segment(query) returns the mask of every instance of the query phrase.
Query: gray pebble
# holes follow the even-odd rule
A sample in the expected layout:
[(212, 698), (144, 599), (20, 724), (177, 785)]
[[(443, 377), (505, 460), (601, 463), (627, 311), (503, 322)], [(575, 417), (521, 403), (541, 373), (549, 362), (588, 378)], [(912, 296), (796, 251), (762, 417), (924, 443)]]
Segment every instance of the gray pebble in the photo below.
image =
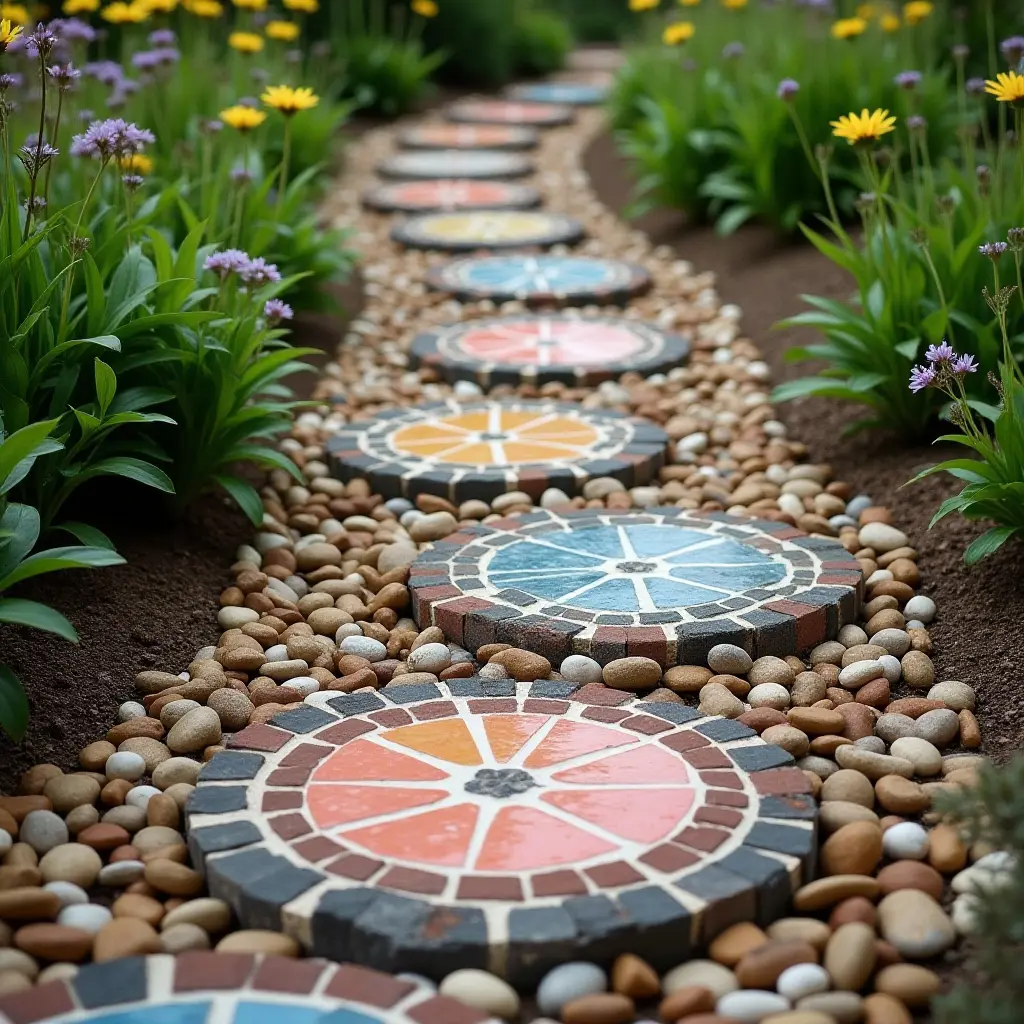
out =
[(59, 846), (69, 842), (69, 831), (63, 819), (56, 813), (46, 810), (35, 810), (26, 815), (21, 825), (18, 839), (30, 845), (40, 856)]
[(608, 983), (604, 970), (594, 964), (583, 962), (569, 962), (558, 966), (551, 970), (541, 981), (536, 994), (537, 1004), (541, 1013), (553, 1016), (559, 1016), (564, 1005), (572, 1000), (606, 991)]
[(956, 712), (948, 709), (938, 709), (927, 712), (915, 721), (915, 735), (930, 742), (939, 747), (947, 745), (953, 741), (959, 734), (959, 719)]
[(141, 778), (145, 772), (146, 765), (145, 760), (141, 755), (131, 751), (114, 752), (105, 763), (104, 770), (108, 779), (119, 779), (134, 782)]
[(823, 780), (827, 778), (839, 770), (838, 765), (833, 761), (827, 758), (815, 755), (810, 755), (800, 759), (796, 762), (796, 766), (800, 769), (810, 771)]
[(902, 674), (902, 667), (900, 659), (890, 654), (881, 656), (877, 659), (882, 666), (884, 678), (891, 684), (894, 685), (899, 682)]
[(841, 514), (830, 517), (828, 521), (831, 526), (838, 531), (841, 527), (858, 526), (857, 522), (852, 516), (844, 514)]
[(378, 662), (384, 660), (387, 655), (387, 648), (383, 643), (370, 637), (361, 636), (346, 636), (339, 645), (340, 649), (344, 652), (364, 657), (371, 662)]
[(405, 498), (392, 498), (384, 503), (384, 507), (394, 515), (400, 517), (414, 508), (413, 504)]
[(726, 674), (743, 675), (750, 671), (753, 663), (752, 659), (748, 653), (737, 645), (729, 644), (719, 644), (712, 647), (707, 656), (707, 666), (718, 674)]
[(874, 726), (875, 736), (883, 740), (886, 744), (890, 744), (899, 738), (917, 736), (916, 724), (915, 720), (906, 715), (889, 713), (881, 715), (876, 721)]
[(56, 924), (95, 934), (114, 918), (111, 911), (107, 908), (98, 904), (84, 904), (67, 906), (59, 913)]
[(870, 736), (862, 737), (854, 741), (854, 746), (880, 754), (886, 754), (886, 743), (881, 737), (877, 736)]
[(917, 620), (925, 625), (929, 624), (934, 618), (937, 612), (936, 604), (932, 599), (924, 595), (915, 595), (906, 604), (904, 608), (904, 615), (909, 619)]
[(118, 721), (122, 723), (126, 722), (134, 718), (143, 717), (147, 717), (148, 713), (144, 705), (139, 702), (129, 701), (120, 705), (118, 713)]
[(868, 637), (866, 632), (860, 627), (853, 624), (848, 624), (840, 629), (837, 640), (848, 648), (868, 643)]
[(910, 650), (911, 644), (911, 639), (905, 630), (896, 628), (888, 628), (879, 631), (872, 636), (871, 643), (876, 644), (886, 649), (890, 655), (900, 658)]
[(924, 629), (926, 624), (919, 620), (913, 619), (905, 621), (905, 630), (918, 629)]
[(857, 518), (866, 509), (872, 506), (873, 502), (870, 496), (862, 494), (856, 496), (849, 501), (846, 506), (846, 514), (852, 517)]
[(603, 671), (601, 665), (593, 659), (582, 655), (571, 655), (563, 660), (559, 668), (560, 674), (568, 681), (584, 684), (595, 683), (601, 683), (603, 676)]
[(504, 666), (498, 663), (486, 663), (479, 671), (479, 676), (483, 678), (492, 679), (501, 679), (508, 678), (508, 673)]
[(976, 702), (975, 691), (970, 685), (954, 680), (948, 680), (935, 684), (928, 692), (928, 699), (943, 701), (947, 707), (956, 711), (965, 710), (974, 711)]
[(142, 861), (132, 860), (122, 860), (104, 866), (99, 873), (99, 884), (115, 888), (123, 888), (141, 879), (146, 868)]

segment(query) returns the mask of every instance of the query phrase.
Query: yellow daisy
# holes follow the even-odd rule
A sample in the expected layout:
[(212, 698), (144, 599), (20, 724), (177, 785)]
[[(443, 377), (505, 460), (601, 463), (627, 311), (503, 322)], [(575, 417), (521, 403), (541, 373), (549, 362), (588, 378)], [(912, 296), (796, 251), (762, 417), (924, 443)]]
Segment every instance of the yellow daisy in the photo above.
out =
[(316, 13), (319, 8), (318, 0), (283, 0), (283, 4), (286, 9), (303, 13)]
[(695, 27), (691, 22), (681, 21), (666, 26), (662, 34), (662, 39), (665, 44), (671, 46), (678, 45), (691, 39), (695, 32)]
[(729, 9), (736, 10), (741, 9), (747, 6), (748, 0), (721, 0), (723, 6)]
[(898, 16), (888, 11), (880, 17), (879, 24), (883, 31), (890, 33), (898, 31), (901, 26), (901, 22)]
[(245, 133), (257, 128), (265, 121), (267, 116), (265, 112), (239, 104), (220, 111), (220, 119), (226, 124), (240, 132)]
[(835, 137), (846, 139), (850, 145), (869, 143), (875, 141), (881, 136), (894, 130), (896, 118), (889, 115), (889, 111), (880, 108), (870, 112), (865, 107), (859, 115), (853, 112), (847, 115), (843, 115), (836, 121), (830, 122)]
[(867, 28), (867, 23), (864, 19), (857, 17), (852, 18), (840, 19), (833, 23), (830, 30), (833, 37), (837, 39), (846, 40), (852, 39), (857, 37), (864, 33)]
[(0, 45), (4, 45), (16, 39), (22, 32), (22, 26), (12, 26), (10, 19), (5, 19), (0, 22)]
[(242, 31), (231, 32), (228, 38), (228, 45), (233, 49), (239, 52), (247, 54), (253, 54), (262, 51), (264, 47), (264, 39), (257, 33)]
[(985, 92), (994, 96), (1000, 102), (1006, 102), (1016, 106), (1024, 104), (1024, 75), (1019, 74), (1012, 70), (1007, 73), (998, 73), (995, 81), (985, 80)]
[(233, 0), (234, 6), (244, 9), (260, 12), (265, 11), (267, 6), (267, 0)]
[(154, 161), (148, 156), (144, 154), (139, 153), (121, 157), (118, 162), (120, 167), (124, 170), (133, 173), (144, 175), (150, 174), (153, 170), (154, 166)]
[(296, 88), (283, 85), (281, 86), (268, 86), (261, 98), (265, 104), (277, 110), (286, 116), (291, 116), (301, 111), (311, 109), (319, 103), (319, 97), (309, 88)]
[(127, 24), (140, 23), (148, 17), (148, 13), (143, 6), (135, 3), (126, 3), (119, 0), (103, 8), (100, 13), (102, 18), (112, 24)]
[(904, 5), (903, 10), (904, 18), (908, 25), (915, 25), (922, 21), (931, 15), (934, 9), (933, 3), (928, 0), (912, 0)]
[(91, 13), (97, 11), (100, 5), (100, 0), (65, 0), (62, 7), (63, 13), (70, 15), (82, 13)]
[(265, 29), (266, 36), (271, 39), (288, 42), (293, 41), (298, 38), (300, 31), (299, 25), (293, 22), (278, 20), (272, 20), (266, 24)]
[(219, 18), (224, 12), (223, 5), (217, 0), (193, 0), (189, 9), (194, 15), (204, 18)]
[(639, 12), (653, 9), (658, 6), (660, 0), (629, 0), (629, 9), (634, 12)]
[(435, 0), (412, 0), (410, 6), (412, 11), (418, 15), (425, 18), (434, 18), (439, 12), (439, 8)]
[(20, 4), (10, 4), (0, 3), (0, 19), (8, 21), (16, 25), (23, 26), (29, 24), (32, 19), (30, 13), (24, 5)]

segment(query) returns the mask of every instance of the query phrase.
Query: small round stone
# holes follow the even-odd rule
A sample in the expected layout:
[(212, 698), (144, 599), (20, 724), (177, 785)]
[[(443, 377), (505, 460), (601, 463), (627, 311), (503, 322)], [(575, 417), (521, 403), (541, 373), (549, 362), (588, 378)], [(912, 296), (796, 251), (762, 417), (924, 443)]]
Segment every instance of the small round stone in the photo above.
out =
[(219, 716), (212, 708), (202, 706), (190, 711), (173, 725), (166, 737), (166, 745), (174, 754), (194, 753), (219, 742), (222, 735), (222, 728)]
[(74, 883), (63, 881), (55, 881), (44, 884), (44, 889), (57, 895), (62, 907), (85, 904), (89, 902), (88, 896), (84, 889)]
[(708, 667), (718, 674), (744, 675), (751, 670), (753, 662), (749, 654), (740, 647), (730, 644), (720, 644), (713, 647), (708, 653), (707, 660)]
[(830, 988), (831, 982), (828, 972), (818, 964), (805, 963), (791, 966), (785, 969), (776, 981), (776, 989), (778, 993), (793, 1002), (805, 996), (825, 991)]
[(69, 830), (63, 819), (59, 815), (47, 810), (35, 810), (26, 815), (22, 822), (19, 834), (19, 840), (29, 845), (38, 855), (43, 855), (55, 848), (67, 843), (69, 839)]
[(747, 696), (747, 700), (751, 707), (770, 707), (782, 711), (790, 707), (791, 699), (789, 690), (782, 684), (767, 682), (753, 686)]
[(927, 699), (941, 701), (949, 708), (955, 711), (968, 710), (975, 711), (976, 697), (974, 689), (967, 684), (954, 680), (948, 680), (936, 684), (929, 689)]
[(685, 987), (702, 986), (712, 992), (716, 1000), (728, 993), (739, 989), (739, 983), (733, 971), (711, 960), (695, 959), (677, 966), (664, 975), (662, 979), (662, 989), (667, 994), (671, 994)]
[(752, 989), (729, 992), (717, 1000), (715, 1011), (721, 1018), (756, 1023), (772, 1015), (784, 1013), (791, 1008), (789, 1000), (777, 993), (761, 990)]
[(365, 658), (372, 663), (384, 660), (387, 656), (387, 647), (378, 640), (365, 636), (346, 636), (340, 644), (339, 649), (349, 654), (353, 654)]
[(928, 831), (919, 824), (912, 822), (900, 822), (886, 829), (883, 835), (883, 848), (886, 856), (892, 860), (922, 860), (928, 856), (930, 844)]
[(142, 777), (146, 770), (145, 760), (141, 755), (128, 751), (113, 753), (106, 761), (104, 769), (107, 779), (123, 779), (131, 782), (135, 782)]
[(910, 960), (927, 959), (940, 954), (953, 945), (957, 936), (952, 922), (936, 901), (926, 893), (912, 889), (904, 889), (891, 893), (883, 898), (878, 907), (880, 930), (883, 938), (894, 946), (902, 956)]
[(916, 736), (907, 736), (895, 740), (890, 747), (890, 755), (908, 760), (913, 764), (917, 775), (922, 776), (936, 776), (942, 771), (942, 757), (939, 749), (929, 742)]
[(507, 1020), (513, 1020), (519, 1013), (520, 1001), (516, 992), (507, 982), (486, 971), (470, 968), (466, 968), (453, 971), (441, 983), (438, 990), (441, 995), (456, 999), (484, 1013)]
[(924, 595), (915, 595), (904, 605), (904, 615), (909, 619), (916, 619), (927, 626), (934, 619), (937, 610), (935, 602), (930, 598)]
[(556, 1017), (560, 1015), (564, 1005), (589, 995), (605, 992), (608, 986), (608, 980), (604, 970), (594, 964), (583, 962), (569, 962), (558, 966), (547, 973), (541, 981), (536, 994), (537, 1005), (541, 1013)]
[(185, 923), (181, 923), (162, 930), (160, 937), (164, 952), (174, 955), (189, 951), (206, 950), (211, 948), (210, 936), (201, 928), (196, 925)]
[(653, 688), (661, 680), (662, 672), (660, 664), (655, 660), (644, 657), (627, 657), (610, 661), (603, 669), (603, 680), (606, 685), (614, 689), (637, 690)]
[(428, 643), (411, 651), (406, 662), (411, 671), (438, 674), (451, 664), (451, 653), (447, 645), (442, 643)]
[(57, 921), (58, 925), (74, 928), (94, 935), (112, 919), (111, 910), (97, 904), (87, 903), (85, 904), (68, 906), (63, 909), (58, 916)]
[(948, 709), (937, 709), (926, 712), (917, 719), (915, 725), (915, 731), (917, 736), (928, 741), (937, 747), (942, 747), (952, 743), (959, 733), (960, 722), (956, 712)]
[(601, 665), (593, 659), (583, 655), (571, 655), (564, 659), (559, 668), (559, 672), (563, 678), (571, 682), (586, 684), (601, 682), (603, 677), (603, 670)]
[(84, 844), (76, 843), (69, 843), (54, 848), (45, 854), (38, 866), (46, 882), (57, 881), (67, 881), (73, 883), (87, 890), (96, 880), (102, 867), (102, 860), (97, 852)]
[(126, 722), (133, 718), (147, 717), (148, 713), (144, 705), (135, 701), (129, 701), (120, 705), (118, 712), (118, 719), (120, 723)]

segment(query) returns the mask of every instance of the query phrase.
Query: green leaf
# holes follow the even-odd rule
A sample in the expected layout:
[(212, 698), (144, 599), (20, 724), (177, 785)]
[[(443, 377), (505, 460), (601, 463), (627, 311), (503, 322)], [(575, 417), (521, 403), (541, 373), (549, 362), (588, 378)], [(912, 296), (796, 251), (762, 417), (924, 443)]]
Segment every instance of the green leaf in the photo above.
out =
[(40, 519), (38, 511), (29, 505), (13, 503), (8, 505), (0, 519), (0, 528), (7, 536), (0, 544), (0, 578), (4, 577), (16, 567), (33, 549), (38, 539), (40, 531)]
[(0, 621), (12, 625), (21, 625), (58, 635), (72, 642), (78, 642), (78, 635), (72, 623), (62, 614), (42, 603), (30, 600), (11, 598), (0, 598)]
[(32, 457), (39, 447), (56, 427), (59, 421), (54, 419), (27, 425), (8, 436), (0, 444), (0, 489), (17, 465), (24, 459)]
[(22, 739), (27, 729), (29, 714), (28, 700), (21, 682), (7, 665), (0, 664), (0, 726), (15, 743)]
[(1012, 536), (1018, 532), (1019, 527), (1007, 527), (993, 527), (977, 538), (969, 545), (964, 554), (964, 561), (968, 566), (972, 566), (982, 559), (993, 553), (1000, 547)]
[(909, 360), (915, 359), (920, 345), (920, 338), (914, 338), (906, 341), (900, 342), (895, 345), (895, 350)]
[(113, 542), (99, 529), (89, 525), (77, 522), (66, 522), (55, 528), (71, 534), (82, 543), (88, 546), (99, 548), (104, 548), (114, 551)]
[(756, 215), (756, 210), (751, 206), (744, 204), (737, 204), (729, 207), (715, 222), (715, 229), (717, 234), (724, 237), (733, 233), (749, 220)]
[(214, 477), (215, 481), (227, 491), (254, 525), (259, 525), (263, 522), (264, 510), (261, 498), (256, 490), (249, 484), (237, 477), (221, 474)]
[(126, 559), (108, 548), (94, 548), (78, 546), (68, 546), (44, 550), (26, 558), (10, 572), (0, 579), (0, 592), (26, 579), (56, 571), (77, 568), (96, 568), (123, 564)]
[(112, 368), (97, 357), (94, 361), (94, 375), (97, 399), (100, 411), (100, 419), (103, 419), (116, 394), (117, 384), (117, 378)]
[(133, 480), (166, 493), (174, 493), (174, 486), (169, 476), (161, 470), (145, 461), (128, 457), (110, 457), (91, 464), (77, 479), (81, 481), (88, 478), (106, 475), (118, 476)]

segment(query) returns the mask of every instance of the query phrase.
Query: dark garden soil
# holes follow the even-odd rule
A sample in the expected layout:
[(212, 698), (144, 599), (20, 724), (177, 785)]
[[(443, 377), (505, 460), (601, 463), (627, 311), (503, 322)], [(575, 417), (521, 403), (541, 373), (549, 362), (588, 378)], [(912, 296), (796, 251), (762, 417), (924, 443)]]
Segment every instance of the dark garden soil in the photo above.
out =
[[(937, 476), (900, 491), (900, 487), (923, 466), (938, 461), (942, 453), (928, 446), (908, 447), (895, 438), (868, 434), (844, 439), (842, 431), (858, 414), (844, 403), (813, 399), (789, 403), (779, 410), (793, 437), (809, 444), (813, 461), (831, 463), (835, 475), (894, 511), (896, 525), (908, 533), (920, 554), (925, 586), (921, 589), (937, 602), (939, 613), (933, 628), (938, 679), (960, 679), (977, 688), (984, 750), (1000, 759), (1024, 744), (1024, 720), (1019, 707), (1020, 665), (1024, 639), (1024, 543), (1011, 543), (995, 556), (969, 570), (961, 562), (962, 550), (984, 529), (950, 516), (929, 532), (928, 523), (938, 504), (956, 489), (951, 478)], [(852, 290), (846, 275), (806, 244), (780, 244), (768, 229), (752, 225), (727, 238), (718, 237), (710, 227), (690, 227), (675, 211), (653, 211), (637, 222), (656, 244), (670, 245), (699, 271), (714, 270), (722, 300), (742, 306), (746, 333), (760, 347), (779, 382), (807, 373), (809, 368), (782, 361), (788, 347), (807, 342), (812, 332), (798, 329), (772, 330), (773, 323), (802, 309), (800, 295), (807, 292), (842, 299)], [(610, 135), (599, 136), (588, 152), (585, 165), (600, 199), (612, 210), (622, 211), (633, 187), (629, 166), (617, 153)]]

